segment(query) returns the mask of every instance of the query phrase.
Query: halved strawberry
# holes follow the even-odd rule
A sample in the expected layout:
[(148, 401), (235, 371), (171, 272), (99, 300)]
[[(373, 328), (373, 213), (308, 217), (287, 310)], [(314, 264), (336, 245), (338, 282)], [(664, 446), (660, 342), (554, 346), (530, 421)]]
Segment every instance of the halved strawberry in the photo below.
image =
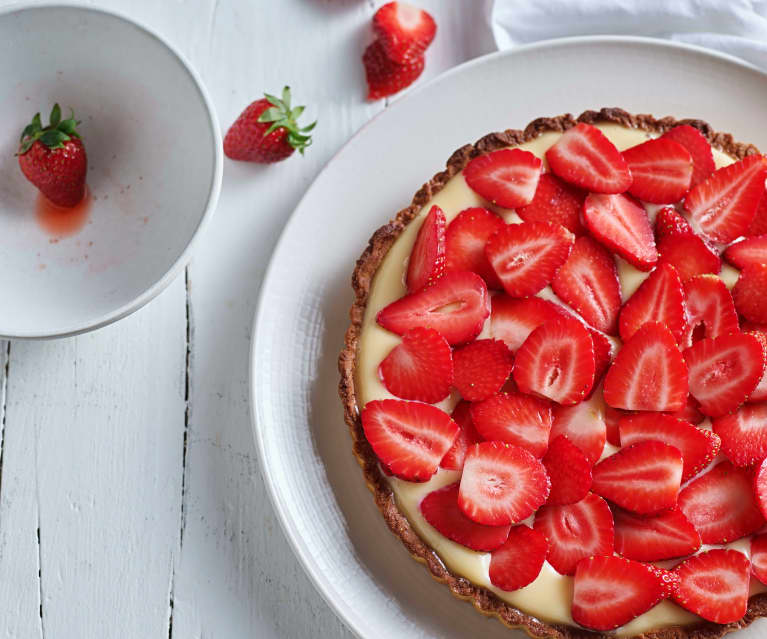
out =
[(686, 404), (682, 409), (668, 413), (670, 416), (695, 424), (700, 424), (706, 417), (700, 412), (698, 403), (694, 398), (688, 395)]
[(366, 438), (381, 462), (395, 475), (410, 481), (426, 481), (435, 473), (440, 462), (446, 453), (450, 449), (459, 433), (459, 427), (446, 413), (435, 407), (424, 403), (396, 400), (375, 400), (367, 403), (361, 413), (361, 421)]
[(746, 404), (737, 409), (734, 413), (724, 415), (713, 420), (712, 425), (713, 430), (721, 439), (721, 450), (734, 465), (743, 467), (753, 465), (767, 457), (767, 403)]
[(582, 324), (574, 318), (556, 318), (546, 322), (534, 330), (516, 353), (513, 375), (515, 382), (522, 392), (542, 396), (564, 405), (577, 404), (591, 391), (594, 382), (595, 360), (592, 339)]
[(758, 236), (767, 234), (767, 190), (761, 196), (754, 219), (746, 235), (749, 236)]
[(469, 161), (463, 171), (463, 175), (469, 187), (479, 195), (493, 204), (503, 208), (512, 209), (526, 205), (532, 201), (535, 194), (541, 172), (542, 160), (531, 153), (517, 148), (502, 149), (478, 156)]
[(443, 274), (445, 266), (445, 245), (446, 221), (443, 211), (436, 205), (430, 209), (419, 230), (409, 259), (406, 277), (406, 284), (409, 292), (415, 292), (427, 285), (432, 283)]
[(759, 510), (764, 517), (767, 517), (767, 459), (764, 459), (757, 467), (753, 479), (753, 490), (756, 503)]
[(546, 539), (540, 532), (536, 531), (525, 525), (511, 527), (507, 542), (492, 552), (489, 567), (489, 577), (492, 584), (503, 591), (513, 591), (524, 587), (531, 583), (538, 577), (546, 557), (548, 545)]
[(767, 584), (767, 534), (762, 534), (752, 537), (750, 546), (751, 572), (762, 584)]
[(624, 447), (643, 441), (659, 441), (675, 447), (682, 454), (683, 464), (682, 482), (687, 481), (709, 465), (720, 450), (721, 442), (719, 436), (707, 430), (700, 429), (690, 423), (665, 414), (649, 413), (638, 413), (621, 419), (619, 424), (620, 442)]
[(384, 328), (402, 336), (412, 328), (419, 326), (436, 329), (452, 345), (468, 342), (477, 336), (490, 312), (490, 303), (486, 285), (477, 274), (469, 272), (448, 273), (438, 279), (433, 285), (414, 293), (409, 294), (393, 302), (380, 311), (377, 316), (377, 322)]
[(682, 607), (713, 623), (723, 624), (739, 621), (746, 614), (749, 592), (750, 562), (744, 554), (736, 550), (728, 549), (712, 549), (690, 558), (681, 563), (674, 571), (681, 579), (674, 600)]
[(614, 343), (603, 333), (587, 325), (587, 329), (591, 337), (594, 350), (595, 362), (594, 388), (598, 384), (614, 359), (616, 349)]
[(650, 271), (659, 259), (652, 230), (647, 213), (641, 205), (632, 199), (622, 194), (610, 195), (591, 193), (585, 199), (583, 214), (585, 223), (594, 238), (642, 271)]
[(734, 410), (747, 399), (756, 387), (765, 369), (765, 356), (758, 340), (752, 335), (737, 333), (699, 340), (684, 351), (683, 355), (688, 369), (690, 394), (699, 402), (701, 411), (711, 417), (718, 417)]
[(561, 180), (551, 173), (543, 173), (540, 177), (534, 198), (528, 205), (516, 208), (516, 212), (524, 221), (533, 222), (548, 222), (560, 224), (576, 235), (582, 234), (584, 230), (580, 220), (580, 214), (585, 197), (585, 193)]
[(738, 332), (739, 328), (738, 319), (732, 296), (723, 281), (717, 275), (705, 274), (693, 277), (685, 282), (684, 289), (687, 309), (688, 329), (691, 336), (691, 341), (697, 341), (702, 338), (715, 338), (729, 333)]
[(465, 400), (461, 400), (456, 406), (450, 416), (459, 427), (460, 431), (455, 441), (443, 458), (440, 463), (440, 467), (450, 470), (462, 470), (466, 454), (470, 446), (483, 440), (476, 431), (470, 413), (471, 404)]
[(659, 441), (643, 441), (628, 446), (624, 443), (622, 448), (616, 453), (604, 459), (593, 468), (592, 491), (628, 510), (642, 514), (652, 514), (675, 506), (681, 482), (683, 463), (680, 450)]
[(686, 235), (663, 239), (659, 241), (657, 246), (659, 258), (658, 264), (670, 264), (676, 268), (683, 282), (694, 276), (706, 273), (719, 273), (721, 269), (721, 258), (706, 243), (701, 236), (691, 233)]
[(572, 616), (575, 622), (588, 629), (602, 631), (612, 630), (627, 623), (648, 610), (665, 598), (667, 590), (657, 569), (642, 563), (619, 557), (607, 556), (598, 556), (585, 559), (579, 563), (575, 573), (573, 588)]
[(423, 71), (425, 64), (425, 59), (423, 55), (418, 56), (401, 64), (392, 61), (386, 54), (385, 48), (380, 40), (375, 40), (365, 49), (362, 58), (368, 88), (367, 95), (367, 100), (376, 100), (396, 94), (416, 81)]
[(564, 436), (560, 435), (552, 441), (542, 461), (547, 471), (551, 484), (551, 488), (547, 504), (558, 505), (570, 504), (579, 501), (585, 497), (591, 487), (592, 479), (591, 465), (582, 451)]
[(716, 169), (710, 144), (703, 134), (697, 129), (689, 125), (679, 125), (669, 130), (660, 137), (663, 139), (670, 139), (682, 145), (688, 151), (692, 158), (693, 162), (693, 170), (691, 186), (694, 186), (707, 178)]
[(557, 572), (566, 575), (571, 575), (575, 572), (578, 562), (585, 558), (595, 555), (612, 555), (614, 544), (614, 533), (613, 518), (608, 505), (602, 498), (590, 492), (583, 499), (575, 503), (561, 506), (545, 505), (536, 512), (534, 522), (534, 529), (542, 533), (549, 542), (547, 560)]
[(601, 393), (597, 390), (591, 397), (577, 404), (568, 406), (554, 405), (552, 427), (549, 441), (552, 442), (556, 438), (563, 435), (581, 450), (591, 465), (595, 464), (602, 454), (606, 439), (606, 430), (604, 416), (604, 403)]
[(471, 409), (472, 421), (482, 438), (489, 441), (500, 441), (522, 447), (538, 458), (542, 457), (547, 451), (552, 421), (552, 411), (550, 401), (521, 393), (500, 393), (482, 401), (472, 404)]
[(672, 203), (681, 199), (690, 187), (693, 171), (693, 160), (686, 148), (677, 142), (666, 138), (649, 139), (622, 152), (634, 180), (628, 190), (634, 196), (645, 201), (660, 204)]
[(655, 268), (621, 309), (619, 320), (619, 330), (621, 338), (625, 341), (631, 338), (640, 327), (649, 322), (659, 322), (665, 325), (672, 333), (677, 342), (682, 338), (686, 325), (684, 289), (678, 274), (673, 266), (662, 263)]
[(574, 244), (569, 256), (554, 277), (551, 283), (552, 288), (558, 297), (581, 315), (585, 321), (595, 328), (609, 334), (615, 334), (616, 324), (621, 302), (621, 290), (614, 258), (606, 249), (589, 237), (585, 236), (577, 239)]
[(723, 255), (728, 262), (740, 270), (751, 264), (767, 264), (767, 234), (762, 236), (750, 237), (734, 243), (727, 247)]
[(736, 540), (757, 530), (765, 523), (754, 498), (751, 475), (748, 470), (735, 467), (729, 461), (723, 461), (709, 471), (694, 479), (680, 491), (678, 502), (679, 508), (700, 534), (703, 544), (720, 544)]
[(509, 534), (510, 526), (484, 526), (473, 521), (464, 515), (458, 506), (459, 482), (455, 483), (429, 493), (420, 503), (420, 510), (427, 522), (448, 539), (476, 551), (487, 552), (492, 551), (503, 545)]
[(606, 428), (606, 437), (608, 442), (614, 446), (620, 447), (619, 423), (621, 419), (634, 413), (613, 408), (605, 404), (604, 409), (604, 420)]
[(697, 551), (701, 545), (700, 535), (679, 509), (672, 509), (653, 516), (641, 516), (615, 507), (613, 511), (615, 527), (615, 551), (627, 558), (640, 561), (659, 561), (689, 555)]
[(759, 201), (764, 191), (767, 174), (767, 162), (762, 155), (751, 155), (738, 162), (718, 169), (705, 180), (691, 189), (684, 201), (685, 210), (690, 214), (694, 223), (707, 238), (715, 242), (729, 243), (747, 232), (755, 216)]
[(626, 162), (619, 151), (599, 129), (586, 123), (579, 123), (563, 134), (559, 140), (546, 151), (546, 158), (553, 172), (567, 182), (584, 189), (600, 193), (621, 193), (627, 190), (631, 184), (632, 178)]
[(448, 225), (446, 235), (446, 261), (445, 272), (466, 271), (473, 271), (482, 277), (490, 288), (500, 289), (501, 285), (485, 254), (485, 246), (489, 238), (496, 232), (505, 226), (504, 221), (497, 215), (481, 207), (476, 207), (463, 210)]
[(549, 480), (541, 462), (523, 448), (499, 442), (482, 442), (471, 447), (466, 457), (460, 483), (458, 502), (462, 512), (474, 521), (487, 525), (504, 525), (517, 523), (527, 518), (547, 500), (550, 488)]
[(564, 309), (555, 303), (538, 297), (516, 298), (509, 297), (505, 293), (492, 296), (491, 305), (490, 334), (493, 338), (503, 340), (512, 351), (517, 351), (533, 330), (551, 318), (559, 316), (566, 317), (567, 315)]
[(453, 354), (454, 370), (454, 385), (464, 399), (472, 402), (486, 399), (498, 392), (510, 375), (513, 364), (513, 356), (503, 341), (492, 339), (483, 339), (471, 343), (455, 350)]
[(648, 323), (641, 328), (624, 344), (607, 373), (604, 383), (604, 399), (609, 406), (626, 410), (663, 411), (676, 411), (684, 407), (688, 392), (687, 369), (683, 358), (669, 329), (659, 323)]
[(732, 291), (733, 298), (737, 311), (749, 321), (757, 323), (767, 323), (767, 297), (764, 293), (767, 288), (767, 264), (751, 264), (742, 270), (737, 282)]
[(430, 14), (423, 10), (404, 2), (388, 2), (379, 8), (373, 16), (373, 31), (385, 50), (388, 57), (399, 65), (420, 57), (432, 41), (436, 33), (436, 23)]
[(379, 376), (387, 390), (397, 397), (429, 403), (435, 403), (448, 396), (453, 379), (453, 362), (451, 349), (445, 338), (433, 329), (416, 327), (404, 334), (401, 343), (392, 349), (379, 366)]
[(657, 211), (655, 221), (655, 233), (656, 241), (659, 242), (668, 238), (677, 238), (694, 233), (688, 221), (680, 215), (676, 208), (672, 206), (664, 206)]
[[(767, 365), (765, 371), (756, 387), (749, 397), (747, 401), (752, 402), (767, 400)], [(763, 330), (757, 330), (755, 331), (748, 331), (748, 334), (752, 335), (759, 341), (767, 363), (767, 333)]]
[(488, 241), (485, 248), (485, 254), (507, 293), (514, 297), (523, 297), (536, 294), (551, 282), (556, 272), (566, 260), (572, 248), (574, 237), (569, 231), (560, 225), (537, 222), (526, 222), (519, 224), (509, 224), (492, 236)]

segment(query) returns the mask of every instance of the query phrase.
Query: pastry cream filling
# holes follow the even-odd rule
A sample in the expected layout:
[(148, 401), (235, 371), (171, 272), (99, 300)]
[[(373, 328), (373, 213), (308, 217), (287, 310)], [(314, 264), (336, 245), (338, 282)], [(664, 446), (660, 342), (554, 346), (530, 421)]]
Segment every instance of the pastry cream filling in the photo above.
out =
[[(432, 548), (451, 571), (493, 592), (501, 599), (522, 611), (546, 622), (575, 625), (570, 612), (574, 578), (559, 574), (547, 561), (536, 579), (526, 587), (512, 592), (503, 591), (492, 585), (489, 578), (490, 554), (471, 550), (444, 537), (423, 518), (419, 506), (422, 499), (432, 491), (460, 480), (460, 472), (441, 469), (426, 483), (412, 483), (393, 477), (388, 478), (400, 510), (423, 540)], [(468, 207), (483, 206), (489, 208), (488, 203), (468, 187), (462, 174), (458, 172), (422, 209), (396, 240), (383, 260), (372, 283), (358, 345), (356, 388), (361, 407), (371, 400), (394, 398), (381, 383), (377, 373), (378, 366), (391, 349), (400, 342), (400, 337), (380, 327), (376, 322), (376, 315), (385, 306), (406, 294), (404, 279), (408, 259), (422, 219), (434, 204), (442, 208), (448, 223), (460, 212)], [(666, 600), (614, 632), (618, 635), (637, 635), (657, 628), (699, 622), (701, 618)], [(620, 151), (653, 137), (647, 132), (610, 123), (598, 126)], [(616, 257), (624, 302), (632, 295), (648, 274), (637, 270), (621, 258)], [(556, 132), (548, 132), (519, 146), (541, 158), (547, 170), (544, 152), (562, 135)], [(730, 289), (735, 283), (739, 272), (726, 264), (720, 275)], [(450, 413), (460, 397), (454, 393), (436, 406)], [(597, 392), (590, 400), (596, 417), (605, 410), (601, 394)], [(714, 157), (717, 167), (733, 163), (732, 158), (714, 148)], [(521, 222), (520, 218), (512, 211), (494, 208), (508, 222)], [(747, 538), (728, 545), (749, 555), (749, 545)], [(537, 295), (562, 304), (548, 286)], [(767, 589), (752, 577), (751, 594)], [(647, 204), (648, 213), (652, 220), (660, 207)], [(602, 457), (612, 454), (618, 449), (607, 443)], [(488, 317), (480, 337), (488, 337), (490, 321)]]

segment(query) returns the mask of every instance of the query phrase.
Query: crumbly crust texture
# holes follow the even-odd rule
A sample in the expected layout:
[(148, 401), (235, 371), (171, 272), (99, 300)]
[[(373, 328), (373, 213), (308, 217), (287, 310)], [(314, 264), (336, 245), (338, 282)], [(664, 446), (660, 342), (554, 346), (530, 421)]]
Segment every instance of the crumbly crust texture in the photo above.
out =
[[(471, 602), (478, 611), (497, 618), (508, 627), (524, 629), (532, 638), (591, 639), (615, 637), (608, 633), (596, 633), (572, 626), (545, 623), (508, 604), (489, 591), (450, 571), (431, 547), (422, 540), (399, 510), (392, 490), (380, 470), (377, 458), (365, 437), (360, 418), (360, 411), (355, 391), (355, 370), (357, 346), (369, 293), (374, 276), (392, 244), (428, 201), (474, 157), (500, 148), (522, 144), (550, 131), (563, 132), (581, 121), (592, 124), (613, 123), (660, 134), (677, 125), (688, 124), (698, 129), (714, 147), (738, 159), (760, 152), (755, 146), (736, 142), (730, 134), (716, 132), (705, 121), (693, 119), (678, 120), (670, 116), (659, 119), (647, 114), (634, 115), (618, 108), (604, 108), (598, 111), (587, 111), (576, 118), (570, 114), (533, 120), (524, 130), (509, 130), (488, 134), (475, 143), (461, 147), (448, 159), (445, 170), (436, 174), (416, 192), (410, 205), (398, 212), (394, 219), (377, 230), (356, 265), (352, 278), (355, 300), (350, 312), (351, 322), (345, 336), (345, 346), (339, 357), (339, 393), (344, 406), (345, 418), (353, 439), (353, 452), (362, 469), (367, 484), (389, 528), (402, 542), (414, 559), (426, 565), (434, 579), (447, 585), (456, 597)], [(640, 635), (636, 639), (717, 639), (730, 632), (747, 626), (760, 617), (767, 616), (767, 593), (751, 596), (746, 615), (738, 622), (723, 625), (707, 622), (686, 626), (673, 626)]]

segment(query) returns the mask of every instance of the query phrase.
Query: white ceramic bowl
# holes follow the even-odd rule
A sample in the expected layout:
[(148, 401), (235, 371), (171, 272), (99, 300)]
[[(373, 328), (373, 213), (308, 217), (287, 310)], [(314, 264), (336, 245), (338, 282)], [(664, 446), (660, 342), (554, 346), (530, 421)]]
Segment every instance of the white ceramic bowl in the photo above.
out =
[[(65, 336), (98, 328), (137, 310), (164, 289), (187, 263), (192, 246), (215, 207), (220, 189), (223, 159), (220, 132), (212, 104), (197, 74), (161, 37), (125, 18), (90, 6), (36, 5), (0, 10), (0, 270), (0, 336), (30, 338)], [(79, 231), (65, 235), (44, 230), (36, 213), (37, 190), (22, 176), (15, 156), (20, 132), (36, 111), (41, 111), (45, 124), (54, 101), (76, 113), (89, 160), (88, 185), (92, 198), (88, 219)]]

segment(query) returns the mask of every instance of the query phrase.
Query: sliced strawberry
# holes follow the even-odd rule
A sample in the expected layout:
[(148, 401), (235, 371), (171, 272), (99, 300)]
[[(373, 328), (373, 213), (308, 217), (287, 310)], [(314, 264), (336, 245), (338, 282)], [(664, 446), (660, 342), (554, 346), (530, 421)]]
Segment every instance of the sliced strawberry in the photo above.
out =
[(481, 207), (475, 207), (461, 211), (448, 225), (446, 235), (446, 272), (465, 271), (471, 271), (476, 273), (484, 279), (489, 288), (500, 289), (501, 285), (485, 254), (485, 246), (489, 238), (496, 232), (505, 226), (504, 221), (497, 215)]
[(721, 259), (706, 243), (701, 237), (694, 234), (660, 240), (658, 244), (659, 264), (670, 264), (676, 268), (683, 282), (691, 277), (706, 273), (718, 273), (721, 269)]
[(581, 450), (565, 437), (560, 435), (552, 441), (542, 461), (545, 466), (551, 482), (551, 488), (547, 504), (560, 505), (574, 503), (584, 498), (588, 492), (592, 482), (591, 465)]
[(751, 264), (767, 264), (767, 235), (762, 236), (750, 237), (734, 243), (727, 247), (723, 255), (728, 262), (740, 270)]
[(640, 561), (657, 561), (690, 555), (698, 550), (701, 545), (700, 535), (679, 509), (668, 510), (653, 516), (640, 516), (618, 508), (613, 510), (615, 526), (615, 551), (627, 558)]
[(546, 158), (553, 172), (567, 182), (584, 189), (600, 193), (622, 193), (628, 189), (632, 181), (631, 174), (626, 163), (621, 154), (608, 138), (597, 127), (584, 123), (580, 123), (565, 132), (557, 142), (546, 151)]
[(615, 334), (616, 324), (621, 302), (621, 291), (615, 262), (611, 254), (599, 244), (589, 237), (584, 236), (577, 239), (568, 258), (556, 274), (551, 283), (552, 288), (558, 297), (576, 311), (593, 327), (608, 334)]
[(661, 264), (655, 268), (621, 309), (619, 321), (619, 330), (621, 338), (625, 341), (631, 338), (640, 327), (649, 322), (660, 322), (670, 329), (676, 341), (680, 340), (686, 327), (685, 304), (684, 292), (680, 278), (674, 267), (667, 264)]
[(628, 190), (634, 196), (645, 201), (660, 204), (672, 203), (681, 199), (690, 187), (693, 171), (693, 160), (686, 148), (677, 142), (667, 138), (649, 139), (622, 152), (634, 180)]
[(611, 340), (603, 333), (587, 325), (587, 329), (592, 339), (595, 359), (595, 386), (602, 378), (611, 364), (615, 356), (615, 346)]
[(625, 443), (619, 451), (598, 463), (594, 468), (592, 490), (596, 493), (627, 510), (642, 514), (652, 514), (675, 506), (682, 476), (683, 463), (680, 451), (674, 447), (658, 441), (643, 441), (627, 447)]
[(749, 236), (759, 236), (767, 234), (767, 192), (764, 192), (760, 199), (754, 219), (746, 235)]
[(427, 404), (397, 400), (375, 400), (367, 403), (361, 414), (362, 425), (366, 438), (381, 462), (396, 476), (411, 481), (426, 481), (435, 473), (441, 460), (453, 444), (459, 432), (459, 428), (451, 418), (440, 409)]
[(767, 176), (767, 161), (760, 155), (751, 155), (738, 162), (718, 169), (705, 180), (691, 189), (684, 201), (685, 210), (690, 214), (694, 223), (709, 240), (728, 244), (747, 232), (754, 219), (759, 202), (765, 188), (764, 183)]
[(737, 333), (698, 341), (684, 351), (684, 357), (689, 373), (689, 392), (699, 402), (701, 411), (711, 417), (718, 417), (734, 410), (748, 398), (759, 382), (765, 369), (765, 356), (758, 340), (752, 335)]
[(491, 302), (492, 307), (490, 325), (490, 334), (493, 338), (503, 340), (512, 351), (517, 351), (533, 330), (551, 318), (559, 316), (566, 317), (566, 311), (558, 305), (550, 301), (537, 297), (513, 298), (503, 294), (493, 295)]
[(680, 491), (678, 502), (679, 508), (700, 534), (703, 544), (720, 544), (736, 540), (757, 530), (765, 523), (754, 498), (751, 475), (748, 470), (735, 467), (729, 461), (723, 461), (709, 471), (696, 478)]
[(436, 204), (429, 211), (420, 228), (409, 259), (406, 280), (408, 291), (414, 292), (433, 282), (442, 275), (445, 267), (445, 246), (446, 220), (443, 212)]
[(623, 447), (644, 441), (659, 441), (675, 447), (682, 454), (683, 464), (682, 483), (693, 477), (710, 464), (719, 451), (721, 444), (720, 437), (708, 430), (700, 429), (690, 423), (665, 414), (649, 413), (638, 413), (621, 419), (619, 424), (620, 440)]
[(737, 311), (749, 321), (757, 323), (767, 323), (767, 296), (763, 295), (767, 287), (767, 264), (751, 264), (742, 270), (736, 284), (732, 290), (732, 294)]
[(679, 576), (680, 581), (674, 600), (684, 608), (709, 621), (720, 624), (731, 623), (741, 620), (746, 613), (748, 604), (750, 563), (747, 557), (739, 551), (730, 549), (712, 549), (690, 558), (681, 563), (674, 571)]
[(399, 64), (405, 63), (421, 56), (432, 41), (436, 33), (436, 23), (430, 14), (423, 10), (404, 2), (389, 2), (378, 9), (373, 17), (373, 31), (383, 47), (388, 58)]
[(401, 343), (391, 350), (379, 367), (379, 376), (387, 390), (397, 397), (429, 403), (435, 403), (448, 396), (453, 379), (453, 362), (451, 348), (445, 339), (435, 329), (416, 327), (404, 334)]
[(589, 398), (577, 404), (569, 406), (554, 405), (552, 427), (550, 437), (550, 443), (556, 438), (563, 435), (581, 450), (591, 465), (595, 464), (602, 454), (606, 439), (606, 430), (604, 418), (604, 402), (598, 390)]
[(513, 364), (513, 356), (503, 341), (492, 339), (483, 339), (471, 343), (455, 350), (453, 354), (454, 368), (454, 385), (464, 399), (468, 401), (480, 401), (489, 397), (498, 392), (510, 375)]
[(672, 206), (665, 206), (657, 211), (655, 221), (655, 233), (656, 241), (660, 242), (665, 239), (670, 238), (677, 238), (688, 235), (694, 234), (692, 228), (687, 220), (678, 213), (677, 209)]
[(767, 403), (743, 405), (733, 413), (724, 415), (713, 420), (712, 425), (713, 430), (721, 439), (721, 450), (734, 465), (743, 467), (753, 465), (767, 457)]
[(602, 498), (592, 493), (588, 493), (585, 498), (576, 503), (560, 506), (548, 505), (541, 507), (535, 515), (534, 528), (545, 536), (549, 543), (547, 560), (560, 574), (571, 575), (575, 572), (578, 562), (589, 556), (612, 554), (614, 545), (614, 535), (613, 518), (608, 505)]
[(751, 572), (762, 584), (767, 584), (767, 534), (762, 534), (752, 537), (750, 546)]
[(462, 470), (466, 454), (469, 448), (476, 443), (483, 440), (476, 431), (470, 413), (471, 404), (463, 399), (457, 404), (452, 413), (451, 417), (455, 423), (459, 426), (460, 430), (459, 434), (452, 446), (441, 460), (440, 467), (450, 470)]
[[(767, 400), (767, 365), (765, 371), (756, 387), (749, 397), (747, 401), (752, 402)], [(748, 334), (752, 335), (758, 340), (767, 361), (767, 332), (760, 330), (755, 331), (749, 331)]]
[(591, 193), (586, 198), (583, 212), (585, 224), (593, 236), (609, 249), (621, 256), (641, 271), (650, 271), (657, 262), (658, 255), (652, 230), (647, 213), (643, 207), (632, 199), (624, 195), (607, 195)]
[(541, 172), (542, 161), (530, 152), (515, 148), (513, 149), (502, 149), (478, 156), (469, 161), (463, 171), (463, 175), (469, 187), (479, 195), (494, 205), (509, 209), (527, 205), (533, 200)]
[(700, 412), (698, 403), (694, 398), (688, 395), (686, 404), (682, 409), (668, 413), (670, 416), (695, 424), (700, 424), (705, 419), (705, 415)]
[(739, 328), (737, 315), (731, 294), (724, 283), (718, 276), (708, 274), (696, 276), (686, 281), (684, 285), (689, 330), (693, 342), (703, 338), (715, 338), (729, 333), (738, 332)]
[(492, 551), (503, 545), (509, 534), (510, 526), (484, 526), (473, 521), (464, 515), (458, 506), (459, 483), (457, 482), (432, 492), (423, 499), (420, 505), (420, 510), (427, 522), (448, 539), (476, 551), (487, 552)]
[(400, 64), (393, 61), (388, 57), (380, 40), (375, 40), (365, 50), (362, 58), (368, 89), (367, 100), (375, 100), (396, 94), (416, 81), (423, 71), (425, 64), (425, 59), (423, 55), (418, 56), (404, 63)]
[(471, 406), (471, 415), (477, 431), (483, 439), (490, 441), (501, 441), (521, 447), (540, 459), (547, 451), (552, 421), (552, 411), (550, 401), (521, 393), (500, 393)]
[(758, 465), (754, 474), (753, 483), (753, 489), (754, 495), (758, 509), (764, 517), (767, 517), (767, 458)]
[(479, 334), (490, 311), (490, 303), (486, 285), (478, 275), (468, 272), (448, 273), (437, 280), (434, 285), (403, 297), (393, 302), (380, 311), (377, 316), (377, 322), (386, 329), (400, 335), (417, 326), (432, 328), (440, 332), (451, 345), (468, 342)]
[(492, 236), (485, 247), (485, 254), (507, 293), (514, 297), (523, 297), (535, 294), (549, 284), (570, 253), (575, 237), (561, 225), (537, 222), (525, 222), (520, 224), (509, 224)]
[(503, 591), (513, 591), (524, 587), (531, 583), (538, 577), (546, 557), (548, 545), (546, 539), (540, 532), (536, 531), (525, 525), (512, 527), (506, 543), (492, 552), (489, 567), (489, 577), (492, 584)]
[(619, 423), (622, 418), (633, 414), (634, 413), (613, 408), (605, 404), (604, 411), (604, 420), (606, 428), (606, 437), (608, 442), (614, 446), (620, 447)]
[(543, 173), (540, 177), (534, 198), (528, 205), (516, 208), (516, 212), (524, 221), (533, 222), (548, 222), (560, 224), (574, 234), (578, 235), (584, 232), (580, 219), (580, 215), (585, 197), (585, 193), (564, 182), (551, 173)]
[(594, 382), (595, 362), (593, 344), (591, 337), (582, 324), (574, 318), (556, 318), (546, 322), (534, 330), (516, 353), (513, 375), (515, 382), (522, 392), (542, 396), (564, 405), (577, 404), (591, 391)]
[(687, 370), (683, 357), (677, 347), (672, 333), (662, 324), (648, 323), (641, 328), (624, 344), (607, 373), (604, 383), (604, 397), (607, 404), (613, 407), (628, 410), (661, 411), (676, 411), (684, 407), (688, 391)]
[(707, 178), (716, 169), (710, 144), (703, 134), (697, 129), (689, 125), (679, 125), (669, 130), (660, 137), (663, 139), (670, 139), (680, 144), (688, 151), (692, 158), (693, 162), (693, 170), (691, 186), (694, 186)]
[(478, 523), (497, 526), (517, 523), (527, 518), (547, 500), (550, 488), (549, 480), (542, 463), (527, 451), (519, 447), (499, 442), (483, 442), (474, 445), (467, 454), (461, 479), (458, 502), (463, 513)]

